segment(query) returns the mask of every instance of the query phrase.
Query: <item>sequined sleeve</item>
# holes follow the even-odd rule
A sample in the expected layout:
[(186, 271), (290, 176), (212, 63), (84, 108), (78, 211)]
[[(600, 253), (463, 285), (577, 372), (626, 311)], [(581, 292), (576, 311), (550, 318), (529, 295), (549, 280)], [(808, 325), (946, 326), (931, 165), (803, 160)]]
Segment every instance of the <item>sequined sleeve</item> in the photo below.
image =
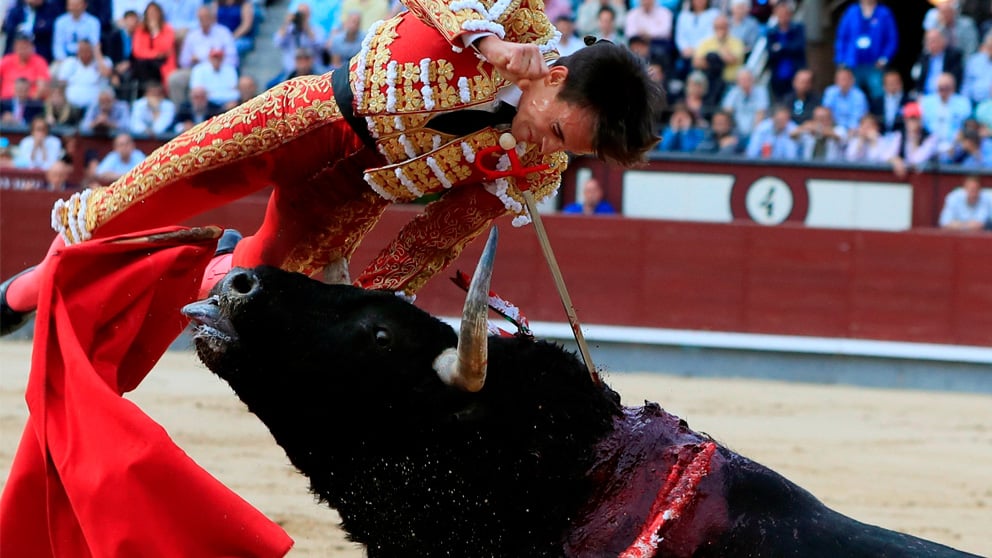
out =
[(492, 33), (500, 38), (513, 42), (538, 44), (545, 53), (556, 48), (560, 34), (549, 21), (544, 12), (544, 3), (540, 0), (402, 0), (405, 5), (420, 19), (437, 29), (455, 49), (464, 47), (462, 38), (467, 35), (481, 33)]

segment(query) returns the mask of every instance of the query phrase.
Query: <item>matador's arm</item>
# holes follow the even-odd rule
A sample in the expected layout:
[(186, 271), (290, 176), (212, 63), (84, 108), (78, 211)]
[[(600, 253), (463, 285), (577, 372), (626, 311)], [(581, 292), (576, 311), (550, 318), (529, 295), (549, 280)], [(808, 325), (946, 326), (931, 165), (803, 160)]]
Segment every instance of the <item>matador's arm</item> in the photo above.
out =
[(464, 47), (464, 37), (481, 33), (491, 33), (504, 40), (521, 43), (530, 43), (545, 47), (542, 52), (554, 48), (560, 35), (545, 15), (542, 0), (401, 0), (418, 18), (437, 29), (454, 48)]
[(500, 179), (490, 183), (454, 187), (439, 199), (429, 204), (424, 212), (404, 226), (397, 236), (368, 266), (355, 282), (365, 288), (405, 291), (408, 295), (415, 293), (432, 277), (451, 263), (467, 244), (487, 229), (496, 218), (508, 214), (514, 215), (513, 224), (519, 226), (529, 222), (525, 201), (517, 189), (529, 189), (537, 200), (541, 200), (555, 193), (560, 184), (561, 175), (567, 164), (567, 157), (562, 151), (542, 156), (535, 148), (520, 157), (524, 166), (533, 166), (541, 163), (550, 165), (548, 169), (519, 178)]

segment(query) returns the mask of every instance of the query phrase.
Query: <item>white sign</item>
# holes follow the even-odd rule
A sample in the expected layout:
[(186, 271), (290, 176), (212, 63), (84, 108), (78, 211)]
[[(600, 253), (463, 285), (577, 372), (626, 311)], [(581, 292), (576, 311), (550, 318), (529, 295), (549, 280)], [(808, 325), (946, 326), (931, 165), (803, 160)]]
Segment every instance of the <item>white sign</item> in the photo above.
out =
[(762, 177), (751, 184), (747, 191), (746, 198), (746, 207), (748, 214), (755, 222), (765, 225), (778, 225), (785, 221), (793, 210), (794, 198), (791, 190), (787, 183), (777, 177)]

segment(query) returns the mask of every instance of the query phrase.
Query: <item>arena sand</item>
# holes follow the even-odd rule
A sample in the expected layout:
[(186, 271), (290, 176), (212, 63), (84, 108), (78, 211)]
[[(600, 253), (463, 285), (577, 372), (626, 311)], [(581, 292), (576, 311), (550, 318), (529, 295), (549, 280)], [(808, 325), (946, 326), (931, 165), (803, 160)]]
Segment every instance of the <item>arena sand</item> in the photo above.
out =
[[(784, 474), (836, 509), (865, 522), (907, 532), (979, 554), (992, 554), (992, 396), (876, 389), (727, 379), (691, 379), (655, 374), (612, 373), (606, 378), (631, 406), (650, 399), (687, 420), (694, 429), (708, 433), (735, 450)], [(190, 352), (169, 352), (130, 398), (161, 424), (198, 463), (284, 527), (297, 543), (290, 557), (319, 556), (357, 558), (364, 553), (344, 538), (335, 512), (314, 502), (303, 478), (294, 471), (260, 422), (247, 412), (228, 387), (210, 373)], [(0, 478), (5, 479), (27, 414), (23, 396), (29, 368), (30, 345), (23, 342), (0, 342)]]

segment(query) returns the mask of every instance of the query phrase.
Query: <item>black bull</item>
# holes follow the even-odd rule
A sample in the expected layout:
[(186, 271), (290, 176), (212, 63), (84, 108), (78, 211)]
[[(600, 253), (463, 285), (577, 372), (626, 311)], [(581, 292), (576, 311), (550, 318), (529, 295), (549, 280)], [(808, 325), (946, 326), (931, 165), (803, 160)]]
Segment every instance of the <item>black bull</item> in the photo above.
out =
[(231, 272), (208, 299), (184, 310), (197, 322), (196, 350), (208, 367), (229, 383), (248, 408), (262, 420), (322, 501), (338, 510), (350, 539), (367, 545), (369, 557), (700, 556), (793, 557), (947, 557), (968, 555), (938, 544), (856, 521), (828, 508), (809, 493), (778, 474), (719, 445), (653, 404), (626, 409), (609, 386), (595, 386), (578, 358), (553, 344), (524, 338), (488, 338), (488, 374), (480, 391), (463, 390), (439, 379), (434, 358), (460, 341), (451, 327), (392, 294), (317, 282), (300, 275), (265, 267)]

